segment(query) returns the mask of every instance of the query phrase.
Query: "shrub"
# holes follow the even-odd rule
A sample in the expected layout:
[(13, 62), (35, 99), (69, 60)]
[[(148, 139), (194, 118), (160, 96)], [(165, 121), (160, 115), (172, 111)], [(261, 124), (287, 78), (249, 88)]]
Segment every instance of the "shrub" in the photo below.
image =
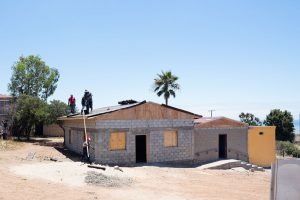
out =
[(300, 150), (297, 146), (292, 143), (288, 141), (278, 141), (277, 144), (277, 150), (281, 152), (279, 153), (284, 156), (285, 155), (289, 155), (295, 157), (300, 157)]

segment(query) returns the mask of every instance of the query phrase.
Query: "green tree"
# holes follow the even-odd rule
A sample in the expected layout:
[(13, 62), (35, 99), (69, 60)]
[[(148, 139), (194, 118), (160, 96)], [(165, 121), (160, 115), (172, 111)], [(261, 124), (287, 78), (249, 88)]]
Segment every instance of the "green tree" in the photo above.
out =
[(48, 109), (49, 115), (45, 123), (47, 124), (51, 124), (55, 123), (57, 124), (63, 129), (64, 133), (64, 145), (65, 143), (65, 130), (63, 126), (62, 125), (62, 121), (58, 121), (57, 118), (67, 115), (69, 112), (69, 106), (65, 103), (61, 101), (57, 100), (50, 101), (50, 104), (48, 105)]
[(21, 56), (17, 62), (12, 66), (12, 74), (11, 81), (8, 85), (8, 89), (13, 96), (18, 96), (23, 94), (28, 95), (39, 97), (44, 100), (48, 100), (46, 99), (53, 94), (57, 87), (57, 83), (59, 78), (59, 73), (57, 69), (51, 68), (38, 56), (31, 55), (27, 57)]
[(159, 96), (163, 95), (165, 100), (165, 104), (168, 105), (168, 100), (170, 96), (176, 97), (175, 91), (180, 89), (180, 85), (176, 82), (179, 78), (177, 76), (173, 75), (171, 71), (165, 71), (167, 72), (162, 71), (162, 74), (157, 74), (158, 77), (154, 79), (154, 92), (157, 92), (158, 97)]
[(274, 109), (266, 116), (266, 120), (264, 122), (265, 125), (270, 126), (276, 126), (276, 140), (287, 141), (293, 142), (295, 137), (294, 130), (293, 117), (290, 112), (286, 111), (282, 111), (279, 109)]
[(45, 102), (37, 97), (32, 96), (28, 95), (20, 95), (16, 103), (16, 109), (14, 113), (13, 112), (14, 125), (18, 127), (18, 134), (20, 137), (20, 133), (24, 133), (27, 137), (27, 139), (29, 139), (34, 126), (39, 123), (43, 122), (47, 119), (49, 115), (48, 108), (46, 102)]
[(246, 123), (250, 126), (261, 126), (262, 124), (262, 123), (259, 118), (255, 117), (252, 113), (246, 113), (242, 112), (239, 116), (241, 122)]
[(57, 118), (67, 115), (69, 112), (69, 106), (65, 103), (59, 100), (52, 100), (48, 106), (48, 109), (49, 115), (46, 120), (45, 123), (45, 124), (49, 124), (58, 123)]

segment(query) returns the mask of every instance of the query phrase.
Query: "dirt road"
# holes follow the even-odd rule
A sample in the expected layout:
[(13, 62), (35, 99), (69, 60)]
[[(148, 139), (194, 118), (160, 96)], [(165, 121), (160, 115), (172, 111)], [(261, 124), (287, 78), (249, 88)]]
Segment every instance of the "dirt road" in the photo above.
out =
[[(35, 143), (26, 143), (18, 144), (18, 149), (0, 150), (0, 200), (25, 199), (70, 199), (75, 200), (94, 199), (127, 200), (166, 199), (175, 200), (179, 199), (196, 200), (252, 200), (254, 199), (265, 200), (269, 199), (270, 172), (252, 172), (228, 170), (203, 170), (196, 168), (178, 168), (151, 166), (125, 167), (121, 168), (123, 172), (110, 167), (105, 171), (95, 169), (91, 169), (76, 160), (76, 157), (70, 157), (61, 151), (61, 140), (48, 140)], [(59, 162), (50, 161), (49, 158), (56, 158)]]

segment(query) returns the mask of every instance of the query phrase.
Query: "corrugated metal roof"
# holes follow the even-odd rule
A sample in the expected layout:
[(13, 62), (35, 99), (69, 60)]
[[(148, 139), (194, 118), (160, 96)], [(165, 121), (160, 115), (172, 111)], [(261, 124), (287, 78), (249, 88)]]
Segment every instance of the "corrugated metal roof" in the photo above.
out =
[[(91, 117), (108, 113), (132, 107), (145, 103), (147, 101), (143, 101), (143, 102), (134, 103), (134, 104), (123, 105), (119, 105), (104, 107), (95, 109), (87, 115), (84, 115), (88, 118)], [(70, 118), (78, 118), (79, 116), (81, 117), (83, 116), (79, 113), (75, 113), (77, 114), (72, 114), (65, 117)]]
[(103, 114), (108, 113), (119, 110), (127, 108), (133, 107), (137, 105), (139, 105), (143, 103), (145, 103), (145, 101), (141, 102), (135, 103), (134, 104), (122, 105), (111, 106), (100, 108), (93, 110), (89, 115), (88, 113), (87, 117), (90, 117)]

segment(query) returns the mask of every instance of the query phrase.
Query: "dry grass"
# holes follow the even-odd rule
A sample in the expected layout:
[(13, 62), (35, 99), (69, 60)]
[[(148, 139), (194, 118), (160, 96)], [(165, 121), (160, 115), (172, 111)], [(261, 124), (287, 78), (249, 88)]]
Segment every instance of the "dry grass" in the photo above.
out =
[(0, 151), (13, 150), (20, 148), (23, 144), (20, 142), (19, 142), (12, 140), (0, 140)]

